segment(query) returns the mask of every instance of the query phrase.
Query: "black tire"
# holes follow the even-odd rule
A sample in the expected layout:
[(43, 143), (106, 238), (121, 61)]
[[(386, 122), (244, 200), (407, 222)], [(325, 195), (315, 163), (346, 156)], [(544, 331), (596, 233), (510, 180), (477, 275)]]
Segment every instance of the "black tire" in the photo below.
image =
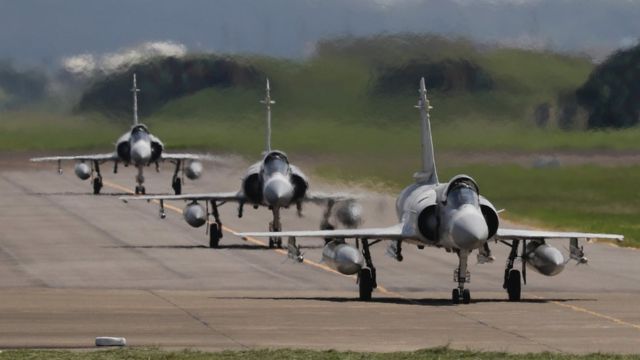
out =
[(182, 187), (182, 183), (180, 178), (176, 178), (173, 182), (172, 185), (175, 195), (180, 195), (181, 193)]
[(360, 270), (359, 277), (359, 297), (360, 301), (370, 301), (372, 297), (373, 285), (373, 281), (372, 277), (371, 270), (367, 268)]
[(221, 236), (220, 235), (220, 230), (218, 226), (219, 225), (215, 223), (210, 225), (209, 234), (210, 238), (209, 247), (212, 248), (218, 248)]
[(140, 192), (143, 196), (144, 195), (146, 194), (146, 190), (144, 186), (141, 186), (140, 188)]
[(521, 276), (520, 271), (516, 270), (511, 270), (508, 277), (507, 284), (507, 289), (509, 301), (520, 301), (521, 297)]
[(269, 237), (269, 243), (268, 247), (271, 249), (275, 247), (275, 242), (273, 237)]
[[(327, 222), (328, 223), (321, 224), (320, 229), (321, 230), (335, 230), (335, 228), (334, 226)], [(325, 243), (325, 245), (334, 240), (336, 238), (326, 237), (324, 239)]]
[(462, 303), (465, 304), (469, 304), (471, 300), (470, 292), (469, 289), (464, 289), (462, 295)]
[(98, 194), (99, 194), (102, 187), (103, 186), (101, 178), (97, 177), (93, 179), (93, 193), (97, 195)]
[(460, 302), (460, 293), (458, 288), (452, 290), (452, 303), (455, 304), (459, 304)]

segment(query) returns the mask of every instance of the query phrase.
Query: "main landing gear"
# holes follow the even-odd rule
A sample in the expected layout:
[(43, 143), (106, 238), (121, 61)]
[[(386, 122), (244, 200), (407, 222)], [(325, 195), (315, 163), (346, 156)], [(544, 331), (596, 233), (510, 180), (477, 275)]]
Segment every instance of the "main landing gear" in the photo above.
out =
[[(329, 220), (331, 215), (332, 209), (335, 204), (335, 200), (328, 200), (326, 209), (325, 210), (323, 214), (323, 217), (320, 224), (320, 230), (335, 230), (335, 226), (331, 224)], [(324, 237), (325, 243), (325, 245), (334, 240), (336, 240), (334, 238), (326, 237), (325, 239)]]
[(222, 224), (220, 218), (216, 201), (212, 200), (211, 205), (212, 209), (211, 214), (214, 218), (214, 222), (209, 225), (209, 248), (218, 248), (220, 240), (223, 236), (222, 228)]
[(177, 160), (175, 170), (172, 179), (172, 188), (174, 191), (175, 195), (180, 195), (182, 190), (182, 180), (180, 176), (179, 175), (182, 163), (181, 160)]
[(93, 179), (92, 183), (93, 187), (93, 193), (97, 195), (98, 194), (99, 194), (103, 186), (102, 176), (100, 172), (99, 162), (94, 160), (93, 164), (96, 175)]
[[(280, 215), (279, 208), (275, 207), (272, 209), (273, 215), (273, 221), (269, 223), (269, 232), (280, 232), (282, 228), (280, 220)], [(282, 238), (278, 236), (273, 237), (269, 237), (269, 248), (282, 248)]]
[(373, 289), (377, 288), (377, 282), (376, 269), (373, 264), (369, 248), (371, 246), (367, 239), (362, 239), (362, 252), (365, 260), (366, 266), (360, 270), (358, 275), (359, 295), (359, 299), (362, 301), (371, 301)]
[[(512, 244), (506, 244), (512, 247), (506, 265), (504, 276), (503, 288), (507, 291), (508, 295), (509, 301), (521, 301), (521, 272), (515, 269), (514, 268), (515, 259), (517, 259), (520, 240), (514, 240)], [(522, 270), (522, 279), (526, 284), (526, 269), (524, 255), (526, 248), (524, 241), (523, 242)]]
[(457, 288), (453, 289), (452, 294), (452, 300), (453, 304), (458, 304), (461, 302), (464, 304), (469, 304), (471, 300), (470, 291), (464, 288), (465, 283), (470, 282), (470, 274), (467, 269), (467, 265), (468, 261), (469, 251), (463, 250), (459, 250), (458, 253), (459, 263), (458, 268), (454, 272), (454, 279), (458, 284)]

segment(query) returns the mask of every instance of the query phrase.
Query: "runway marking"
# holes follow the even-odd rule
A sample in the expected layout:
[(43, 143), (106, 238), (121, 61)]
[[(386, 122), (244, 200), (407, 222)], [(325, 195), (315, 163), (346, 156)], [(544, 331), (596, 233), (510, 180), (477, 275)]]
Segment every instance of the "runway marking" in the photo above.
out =
[[(640, 330), (640, 325), (628, 322), (614, 317), (581, 307), (576, 305), (566, 304), (557, 301), (548, 301), (551, 303), (558, 306), (570, 309), (576, 312), (580, 312), (588, 314), (599, 318), (604, 319), (622, 326), (627, 326), (635, 329)], [(535, 298), (545, 300), (545, 298), (537, 295), (531, 295)]]
[[(640, 330), (640, 325), (632, 323), (607, 315), (581, 307), (574, 305), (561, 303), (557, 301), (550, 301), (550, 303), (578, 312), (586, 313), (587, 314), (610, 321), (619, 325), (631, 327)], [(325, 265), (304, 258), (304, 263), (323, 270), (346, 277), (356, 278), (354, 275), (345, 275)], [(397, 292), (391, 291), (380, 285), (378, 285), (377, 290), (387, 295), (399, 297), (407, 300), (413, 303), (418, 303)], [(123, 186), (106, 181), (102, 181), (104, 185), (133, 194), (135, 194), (135, 192)], [(267, 243), (256, 238), (250, 237), (245, 237), (244, 239), (255, 244), (260, 245), (267, 246)], [(182, 214), (182, 209), (171, 205), (165, 205), (165, 208), (169, 209)], [(280, 249), (271, 249), (278, 253), (286, 256), (288, 255), (287, 251)], [(237, 232), (232, 229), (223, 225), (222, 229), (233, 234)], [(539, 296), (533, 295), (536, 298), (544, 300), (544, 298)], [(160, 201), (154, 200), (155, 204)]]

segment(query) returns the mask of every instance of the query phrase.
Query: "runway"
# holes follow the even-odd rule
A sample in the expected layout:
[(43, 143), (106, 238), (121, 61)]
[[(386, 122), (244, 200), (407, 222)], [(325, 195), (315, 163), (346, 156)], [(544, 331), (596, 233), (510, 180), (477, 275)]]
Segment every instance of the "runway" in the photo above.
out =
[[(157, 204), (142, 202), (121, 203), (117, 196), (134, 187), (134, 170), (121, 167), (116, 175), (103, 166), (105, 185), (102, 195), (92, 196), (90, 183), (76, 179), (71, 165), (58, 177), (55, 164), (3, 163), (0, 181), (0, 348), (35, 347), (58, 348), (92, 348), (95, 336), (125, 336), (130, 346), (154, 346), (211, 350), (280, 347), (368, 351), (398, 351), (448, 345), (452, 348), (517, 352), (550, 351), (576, 353), (599, 352), (640, 353), (640, 305), (635, 301), (640, 294), (640, 252), (604, 244), (585, 244), (589, 266), (569, 265), (560, 276), (547, 278), (529, 271), (529, 282), (523, 289), (523, 303), (509, 303), (501, 286), (506, 252), (504, 245), (492, 245), (497, 259), (494, 263), (480, 265), (470, 260), (472, 305), (449, 305), (457, 257), (440, 249), (405, 247), (403, 263), (384, 255), (386, 244), (375, 245), (373, 253), (381, 288), (374, 292), (374, 302), (358, 302), (355, 278), (336, 274), (320, 263), (322, 240), (302, 240), (306, 261), (303, 265), (287, 259), (285, 252), (267, 249), (265, 240), (238, 238), (226, 230), (219, 249), (209, 249), (204, 228), (192, 229), (183, 220), (181, 214), (169, 209), (166, 220), (159, 219)], [(184, 192), (236, 191), (248, 162), (236, 163), (233, 157), (216, 166), (208, 165), (202, 179), (185, 183)], [(268, 210), (245, 207), (244, 218), (238, 219), (236, 205), (228, 204), (221, 208), (222, 223), (231, 231), (265, 231), (270, 218)], [(364, 202), (365, 226), (384, 226), (396, 223), (392, 195), (369, 193)], [(309, 203), (300, 219), (291, 208), (282, 215), (285, 229), (318, 229), (322, 209)], [(170, 192), (171, 169), (166, 163), (159, 174), (150, 167), (146, 173), (147, 193)], [(311, 178), (311, 189), (365, 191), (360, 189), (320, 183)], [(185, 205), (174, 201), (177, 210)]]

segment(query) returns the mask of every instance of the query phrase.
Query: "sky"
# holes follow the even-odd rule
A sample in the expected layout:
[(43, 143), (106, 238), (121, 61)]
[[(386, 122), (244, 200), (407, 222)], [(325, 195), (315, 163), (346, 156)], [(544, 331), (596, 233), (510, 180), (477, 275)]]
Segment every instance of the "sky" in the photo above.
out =
[(531, 48), (543, 48), (557, 51), (586, 53), (598, 58), (618, 48), (635, 44), (640, 33), (640, 1), (636, 0), (252, 0), (68, 0), (61, 1), (40, 0), (0, 0), (0, 58), (22, 63), (56, 66), (69, 57), (87, 55), (104, 57), (149, 42), (170, 43), (191, 51), (227, 53), (257, 53), (280, 57), (299, 58), (312, 55), (315, 43), (321, 39), (347, 35), (360, 36), (399, 32), (424, 32), (467, 37), (479, 42)]

